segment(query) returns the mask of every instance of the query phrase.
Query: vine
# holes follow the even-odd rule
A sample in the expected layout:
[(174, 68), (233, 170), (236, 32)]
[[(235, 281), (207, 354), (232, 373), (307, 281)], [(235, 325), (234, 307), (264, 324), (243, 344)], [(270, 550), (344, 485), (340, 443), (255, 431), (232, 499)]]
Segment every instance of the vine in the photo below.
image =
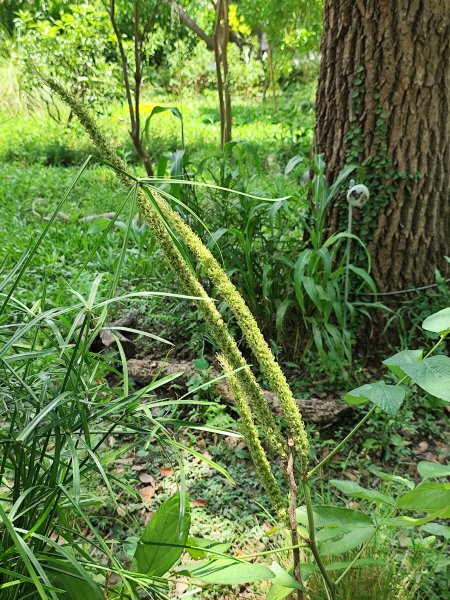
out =
[[(403, 181), (417, 181), (420, 177), (419, 173), (415, 174), (396, 170), (388, 153), (389, 115), (384, 111), (379, 103), (379, 92), (375, 91), (373, 98), (377, 103), (375, 109), (375, 122), (373, 134), (373, 152), (368, 156), (364, 156), (365, 148), (365, 135), (361, 126), (365, 103), (365, 68), (361, 65), (355, 69), (355, 78), (351, 95), (352, 113), (349, 129), (345, 138), (345, 164), (359, 164), (359, 174), (358, 181), (364, 183), (370, 191), (371, 200), (361, 214), (358, 225), (359, 233), (366, 243), (370, 242), (378, 221), (378, 214), (381, 208), (387, 206)], [(344, 224), (346, 215), (344, 206), (343, 212), (339, 214), (339, 222)]]

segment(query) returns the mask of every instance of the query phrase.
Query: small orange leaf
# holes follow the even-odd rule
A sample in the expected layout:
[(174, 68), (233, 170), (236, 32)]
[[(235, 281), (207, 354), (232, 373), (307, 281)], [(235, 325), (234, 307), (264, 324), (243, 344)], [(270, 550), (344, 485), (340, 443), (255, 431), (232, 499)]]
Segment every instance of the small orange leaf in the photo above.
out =
[(192, 507), (202, 507), (206, 505), (207, 505), (208, 501), (209, 500), (203, 499), (196, 499), (191, 502)]
[(163, 477), (169, 476), (173, 475), (173, 469), (170, 467), (161, 467), (160, 470), (160, 475)]

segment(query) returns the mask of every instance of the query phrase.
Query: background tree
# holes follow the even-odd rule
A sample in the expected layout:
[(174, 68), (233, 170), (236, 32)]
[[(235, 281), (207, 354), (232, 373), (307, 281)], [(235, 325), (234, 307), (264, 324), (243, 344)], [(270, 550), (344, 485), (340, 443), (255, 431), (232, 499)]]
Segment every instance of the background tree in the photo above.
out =
[(271, 82), (274, 95), (277, 81), (281, 79), (289, 79), (296, 70), (300, 74), (307, 63), (309, 68), (315, 62), (310, 60), (313, 54), (318, 56), (322, 26), (323, 4), (322, 0), (262, 0), (258, 2), (251, 0), (238, 0), (237, 5), (237, 14), (247, 25), (253, 34), (259, 37), (259, 53), (266, 67), (267, 77), (267, 86)]
[(140, 0), (135, 0), (131, 3), (121, 3), (119, 16), (115, 0), (111, 0), (108, 4), (108, 12), (116, 40), (118, 53), (118, 59), (121, 66), (122, 80), (127, 101), (130, 124), (130, 136), (136, 151), (145, 166), (147, 175), (152, 176), (153, 172), (152, 160), (143, 139), (143, 129), (141, 121), (141, 97), (144, 80), (144, 69), (145, 47), (149, 37), (155, 25), (157, 13), (156, 7), (150, 2), (145, 3)]
[(231, 140), (232, 122), (232, 115), (230, 85), (230, 78), (227, 53), (229, 40), (240, 44), (239, 38), (236, 34), (231, 32), (229, 21), (229, 7), (228, 0), (218, 0), (213, 4), (214, 10), (214, 29), (210, 36), (198, 23), (179, 3), (174, 0), (164, 0), (165, 4), (169, 6), (174, 13), (177, 14), (181, 22), (193, 32), (203, 41), (204, 41), (209, 49), (214, 51), (216, 69), (217, 87), (219, 99), (220, 120), (221, 126), (221, 147)]
[[(450, 11), (447, 3), (439, 0), (420, 1), (378, 2), (374, 0), (325, 0), (324, 27), (321, 49), (322, 58), (317, 98), (316, 146), (325, 156), (329, 178), (333, 179), (344, 163), (357, 161), (362, 165), (365, 179), (371, 191), (372, 199), (361, 215), (358, 232), (369, 245), (373, 259), (373, 273), (381, 290), (393, 290), (433, 282), (435, 267), (445, 268), (445, 254), (449, 253), (450, 227), (449, 183), (450, 149)], [(339, 220), (339, 210), (335, 208), (330, 224), (335, 228)]]

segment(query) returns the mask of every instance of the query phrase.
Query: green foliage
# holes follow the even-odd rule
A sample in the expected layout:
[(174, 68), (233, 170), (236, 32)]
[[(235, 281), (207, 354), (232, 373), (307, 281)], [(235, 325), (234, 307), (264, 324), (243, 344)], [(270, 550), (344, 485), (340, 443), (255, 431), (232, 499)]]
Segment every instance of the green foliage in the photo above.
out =
[(257, 581), (271, 579), (275, 577), (274, 573), (268, 568), (263, 565), (254, 564), (229, 558), (224, 559), (208, 560), (182, 566), (180, 572), (181, 574), (185, 574), (204, 583), (219, 585), (237, 585)]
[(164, 502), (153, 516), (139, 540), (134, 558), (139, 572), (153, 576), (162, 576), (177, 562), (183, 551), (188, 538), (190, 526), (190, 509), (188, 497), (181, 498), (179, 495), (175, 495)]
[[(114, 48), (112, 40), (112, 30), (105, 10), (96, 4), (75, 4), (70, 6), (68, 11), (62, 13), (59, 19), (47, 19), (43, 16), (20, 10), (16, 25), (18, 32), (18, 50), (41, 71), (65, 83), (74, 95), (94, 106), (100, 111), (106, 109), (117, 96), (119, 91), (118, 66), (113, 58)], [(36, 87), (28, 67), (23, 70), (23, 84), (28, 88), (38, 93), (47, 106), (49, 114), (60, 123), (64, 119), (57, 101), (42, 86)]]

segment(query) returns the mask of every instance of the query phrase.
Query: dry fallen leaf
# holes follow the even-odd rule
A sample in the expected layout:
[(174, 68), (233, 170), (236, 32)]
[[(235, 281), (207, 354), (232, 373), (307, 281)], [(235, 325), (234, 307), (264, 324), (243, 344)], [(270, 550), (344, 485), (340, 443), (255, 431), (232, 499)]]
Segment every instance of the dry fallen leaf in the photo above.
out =
[(156, 488), (152, 485), (150, 485), (145, 487), (140, 490), (140, 494), (143, 501), (143, 502), (147, 503), (152, 499), (156, 492)]
[(153, 486), (155, 485), (155, 481), (153, 477), (150, 474), (146, 473), (140, 473), (139, 476), (139, 480), (143, 483), (152, 484)]
[(421, 441), (414, 449), (414, 450), (417, 454), (421, 454), (427, 451), (429, 446), (428, 442), (424, 441)]
[(145, 465), (135, 464), (137, 465), (132, 465), (131, 470), (137, 472), (138, 472), (146, 469)]

